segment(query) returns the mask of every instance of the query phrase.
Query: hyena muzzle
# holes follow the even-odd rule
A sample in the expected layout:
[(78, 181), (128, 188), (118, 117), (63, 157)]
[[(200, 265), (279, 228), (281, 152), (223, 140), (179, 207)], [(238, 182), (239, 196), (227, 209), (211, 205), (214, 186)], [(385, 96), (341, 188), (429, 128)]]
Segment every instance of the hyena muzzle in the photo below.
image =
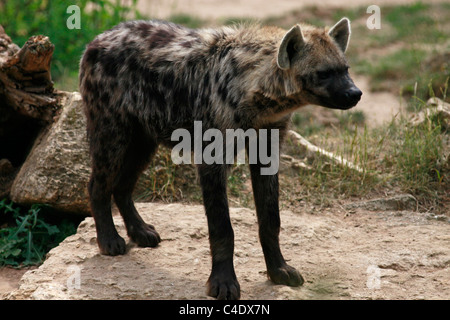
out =
[[(132, 192), (139, 176), (149, 163), (159, 144), (174, 145), (170, 138), (175, 129), (184, 128), (192, 132), (194, 121), (202, 121), (203, 131), (215, 127), (223, 132), (227, 129), (277, 129), (281, 141), (285, 135), (292, 111), (307, 104), (314, 104), (337, 109), (348, 109), (356, 105), (362, 94), (348, 75), (348, 64), (344, 55), (350, 38), (350, 21), (345, 18), (329, 29), (321, 29), (306, 25), (296, 25), (287, 32), (277, 27), (244, 26), (194, 30), (163, 21), (139, 21), (125, 22), (98, 36), (89, 44), (81, 60), (79, 82), (84, 103), (92, 164), (92, 172), (88, 187), (92, 213), (95, 220), (98, 244), (102, 254), (117, 255), (126, 253), (126, 243), (116, 230), (110, 213), (112, 196), (125, 222), (128, 236), (141, 247), (156, 247), (161, 240), (154, 227), (144, 222), (137, 212), (132, 199)], [(197, 164), (207, 219), (212, 260), (212, 269), (207, 285), (207, 294), (222, 299), (239, 299), (240, 289), (233, 266), (234, 234), (230, 221), (227, 197), (227, 164)], [(263, 175), (260, 170), (266, 165), (258, 162), (250, 164), (250, 169), (261, 243), (269, 277), (274, 283), (298, 286), (305, 282), (299, 272), (285, 262), (279, 246), (280, 223), (278, 197), (279, 193), (278, 174)], [(262, 142), (270, 144), (272, 139)]]

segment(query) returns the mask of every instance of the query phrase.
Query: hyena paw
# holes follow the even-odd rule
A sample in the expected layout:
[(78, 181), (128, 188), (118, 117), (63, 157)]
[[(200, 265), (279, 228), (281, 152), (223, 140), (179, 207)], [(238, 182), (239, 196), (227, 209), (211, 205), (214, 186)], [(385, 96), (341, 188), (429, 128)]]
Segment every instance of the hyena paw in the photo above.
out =
[(114, 256), (118, 255), (122, 255), (126, 253), (126, 243), (124, 239), (118, 235), (114, 235), (116, 236), (104, 237), (99, 237), (97, 241), (101, 254), (106, 255)]
[(220, 276), (215, 276), (211, 275), (207, 283), (207, 295), (218, 299), (219, 300), (238, 300), (240, 297), (240, 285), (235, 277), (228, 278), (224, 278)]
[(144, 224), (134, 229), (130, 231), (129, 230), (129, 235), (132, 240), (141, 247), (156, 247), (161, 241), (159, 234), (158, 234), (153, 226), (148, 224)]
[(286, 264), (282, 266), (268, 271), (269, 278), (276, 284), (282, 284), (290, 286), (301, 286), (304, 282), (304, 280), (300, 273), (294, 268)]

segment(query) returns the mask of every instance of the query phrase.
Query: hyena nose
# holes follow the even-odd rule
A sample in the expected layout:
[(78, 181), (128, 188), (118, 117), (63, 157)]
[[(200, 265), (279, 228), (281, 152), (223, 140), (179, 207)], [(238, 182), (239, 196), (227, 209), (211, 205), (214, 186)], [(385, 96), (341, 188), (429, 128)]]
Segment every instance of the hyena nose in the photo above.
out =
[(362, 95), (362, 92), (357, 87), (353, 87), (351, 88), (345, 92), (345, 97), (351, 102), (356, 104), (360, 99)]

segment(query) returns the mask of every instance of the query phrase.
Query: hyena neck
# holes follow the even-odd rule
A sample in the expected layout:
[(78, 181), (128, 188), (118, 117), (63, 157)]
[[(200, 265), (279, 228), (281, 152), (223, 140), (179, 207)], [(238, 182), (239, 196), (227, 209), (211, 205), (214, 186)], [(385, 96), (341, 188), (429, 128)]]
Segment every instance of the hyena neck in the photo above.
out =
[(261, 27), (257, 25), (232, 29), (226, 27), (223, 31), (223, 37), (214, 44), (218, 49), (216, 53), (220, 64), (219, 71), (224, 64), (228, 67), (223, 69), (220, 79), (229, 80), (224, 82), (227, 89), (228, 98), (223, 101), (234, 101), (229, 97), (234, 97), (237, 102), (234, 108), (238, 113), (245, 114), (248, 120), (252, 119), (255, 126), (276, 122), (284, 118), (289, 118), (289, 114), (306, 103), (302, 98), (301, 89), (294, 77), (289, 71), (281, 70), (277, 64), (277, 52), (280, 41), (285, 32), (283, 29), (272, 27)]
[(257, 89), (252, 94), (251, 100), (262, 112), (258, 115), (258, 119), (264, 123), (276, 122), (283, 119), (288, 119), (293, 111), (307, 104), (302, 88), (290, 73), (290, 72), (279, 69), (276, 63), (276, 55), (269, 61), (267, 61), (266, 67), (262, 68)]
[(295, 110), (307, 104), (300, 95), (295, 94), (290, 96), (283, 96), (276, 98), (267, 97), (266, 95), (260, 92), (258, 92), (253, 95), (253, 103), (256, 108), (260, 111), (255, 118), (255, 119), (259, 126), (266, 126), (279, 121), (285, 120), (287, 121)]

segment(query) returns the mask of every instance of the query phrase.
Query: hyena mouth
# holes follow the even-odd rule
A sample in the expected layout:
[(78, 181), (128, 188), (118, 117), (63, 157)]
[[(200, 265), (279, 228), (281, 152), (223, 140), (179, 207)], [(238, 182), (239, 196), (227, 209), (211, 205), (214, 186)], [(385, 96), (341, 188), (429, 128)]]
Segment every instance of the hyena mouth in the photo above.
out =
[(350, 104), (340, 104), (336, 107), (337, 109), (346, 110), (350, 109), (356, 106), (359, 101), (358, 99), (358, 101), (349, 103)]
[(329, 101), (322, 101), (320, 104), (321, 106), (332, 109), (345, 110), (351, 109), (352, 108), (356, 106), (359, 101), (358, 99), (358, 101), (350, 102)]

